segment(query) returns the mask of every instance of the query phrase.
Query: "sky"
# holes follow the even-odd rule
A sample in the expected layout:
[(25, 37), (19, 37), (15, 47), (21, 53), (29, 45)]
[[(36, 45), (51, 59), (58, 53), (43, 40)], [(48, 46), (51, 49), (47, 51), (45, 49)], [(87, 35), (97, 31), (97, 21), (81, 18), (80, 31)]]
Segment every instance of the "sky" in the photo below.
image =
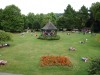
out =
[(15, 5), (21, 10), (21, 13), (26, 15), (30, 12), (34, 13), (35, 14), (40, 14), (41, 13), (46, 14), (51, 12), (58, 13), (64, 13), (64, 8), (65, 10), (69, 3), (73, 8), (74, 9), (77, 11), (84, 5), (85, 6), (88, 8), (90, 8), (92, 3), (99, 2), (100, 2), (100, 0), (0, 0), (0, 8), (4, 9), (6, 6), (14, 4)]

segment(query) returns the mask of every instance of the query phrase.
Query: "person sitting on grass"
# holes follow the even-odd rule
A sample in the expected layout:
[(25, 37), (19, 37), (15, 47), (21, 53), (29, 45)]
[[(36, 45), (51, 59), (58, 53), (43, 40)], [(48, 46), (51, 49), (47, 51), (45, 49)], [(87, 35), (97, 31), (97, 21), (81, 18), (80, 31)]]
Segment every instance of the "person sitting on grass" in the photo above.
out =
[(0, 60), (0, 65), (4, 65), (7, 64), (7, 61), (3, 60)]
[(70, 33), (67, 33), (67, 35), (70, 35)]
[(88, 39), (85, 39), (85, 41), (86, 43)]
[(7, 43), (6, 43), (5, 42), (4, 47), (7, 47), (11, 45)]
[(73, 47), (70, 47), (69, 50), (71, 51), (75, 51), (77, 49)]
[(81, 59), (85, 62), (87, 62), (88, 58), (86, 57), (82, 57)]
[(85, 41), (80, 41), (80, 44), (85, 44)]

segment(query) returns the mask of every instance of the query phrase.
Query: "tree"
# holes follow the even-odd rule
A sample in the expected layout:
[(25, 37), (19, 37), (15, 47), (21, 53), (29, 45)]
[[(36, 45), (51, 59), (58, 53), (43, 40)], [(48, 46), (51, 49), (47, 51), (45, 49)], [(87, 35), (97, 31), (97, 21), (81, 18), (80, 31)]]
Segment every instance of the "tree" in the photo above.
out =
[(91, 27), (92, 31), (96, 32), (100, 32), (100, 2), (96, 2), (95, 4), (94, 2), (90, 8), (90, 11), (92, 15), (92, 23)]
[(22, 15), (24, 26), (24, 30), (28, 28), (27, 15), (26, 17), (23, 13)]
[(78, 10), (75, 14), (74, 19), (74, 24), (75, 28), (77, 28), (80, 32), (82, 28), (81, 25), (80, 14)]
[(27, 26), (26, 27), (30, 29), (34, 29), (33, 28), (35, 17), (34, 13), (29, 13), (27, 16), (27, 20), (26, 20), (27, 22)]
[(20, 10), (17, 6), (13, 5), (8, 5), (10, 6), (5, 6), (7, 7), (3, 10), (2, 23), (1, 24), (3, 28), (3, 30), (11, 32), (19, 32), (23, 31), (24, 25), (22, 16), (20, 12)]
[(45, 14), (43, 19), (42, 24), (43, 25), (42, 28), (49, 20), (55, 25), (56, 25), (56, 21), (57, 19), (56, 15), (52, 12), (51, 13)]
[(2, 31), (3, 27), (1, 25), (2, 20), (3, 10), (4, 9), (0, 9), (0, 28)]
[(52, 21), (54, 25), (56, 25), (56, 21), (57, 19), (56, 15), (52, 12), (47, 14), (48, 19)]
[(91, 61), (91, 65), (90, 65), (89, 69), (88, 73), (89, 71), (89, 75), (100, 75), (100, 57), (99, 57), (97, 58), (96, 58)]
[(34, 23), (33, 29), (37, 31), (39, 31), (40, 27), (40, 24), (38, 20), (35, 20)]
[(79, 11), (78, 16), (77, 16), (80, 22), (79, 23), (79, 27), (78, 25), (79, 29), (85, 28), (83, 27), (86, 27), (86, 23), (89, 18), (88, 9), (83, 5)]
[(63, 16), (63, 13), (55, 13), (56, 17), (59, 18), (61, 16)]
[(93, 14), (93, 17), (96, 22), (96, 20), (100, 21), (100, 2), (95, 2), (97, 3), (93, 3), (90, 9)]
[[(44, 21), (44, 14), (36, 14), (35, 17), (35, 21), (33, 22), (35, 22), (33, 27), (36, 27), (36, 30), (37, 30), (44, 26), (43, 19)], [(37, 22), (37, 26), (35, 26), (36, 24)], [(40, 28), (37, 29), (38, 26)]]
[(66, 26), (66, 21), (67, 23), (66, 18), (67, 17), (61, 16), (60, 16), (57, 21), (57, 27), (59, 30), (63, 30), (63, 28), (68, 28), (64, 26)]
[(75, 26), (75, 10), (72, 8), (70, 4), (69, 4), (65, 10), (64, 11), (64, 15), (63, 16), (67, 18), (65, 18), (67, 22), (65, 22), (67, 23), (63, 25), (66, 27), (69, 27), (67, 28), (72, 30)]

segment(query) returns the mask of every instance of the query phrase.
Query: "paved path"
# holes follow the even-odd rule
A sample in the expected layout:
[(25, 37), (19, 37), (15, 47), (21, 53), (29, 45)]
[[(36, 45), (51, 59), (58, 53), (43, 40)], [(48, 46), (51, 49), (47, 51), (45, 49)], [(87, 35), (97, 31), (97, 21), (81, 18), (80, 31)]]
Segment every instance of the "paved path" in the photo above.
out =
[(21, 74), (16, 74), (6, 73), (0, 72), (0, 75), (23, 75)]

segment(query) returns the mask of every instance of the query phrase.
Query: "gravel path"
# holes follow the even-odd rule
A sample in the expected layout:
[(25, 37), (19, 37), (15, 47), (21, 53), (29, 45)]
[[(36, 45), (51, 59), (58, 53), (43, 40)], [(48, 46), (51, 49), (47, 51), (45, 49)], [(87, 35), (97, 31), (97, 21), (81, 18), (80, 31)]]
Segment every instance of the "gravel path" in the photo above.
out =
[(0, 75), (23, 75), (21, 74), (16, 74), (6, 73), (0, 72)]

